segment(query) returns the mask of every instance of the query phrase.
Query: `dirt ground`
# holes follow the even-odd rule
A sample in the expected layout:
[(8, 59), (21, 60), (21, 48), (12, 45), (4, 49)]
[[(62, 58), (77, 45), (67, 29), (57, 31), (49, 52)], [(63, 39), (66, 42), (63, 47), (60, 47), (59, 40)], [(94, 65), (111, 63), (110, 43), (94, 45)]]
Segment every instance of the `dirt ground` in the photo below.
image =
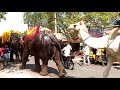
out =
[[(19, 66), (22, 64), (12, 64), (8, 66), (7, 67), (7, 68), (1, 71), (0, 72), (0, 78), (59, 78), (58, 75), (58, 70), (55, 63), (51, 60), (50, 62), (49, 60), (48, 67), (48, 73), (50, 73), (46, 76), (42, 76), (38, 74), (40, 73), (35, 72), (34, 69), (35, 68), (34, 59), (33, 57), (29, 57), (30, 61), (27, 62), (27, 64), (26, 69), (22, 70), (19, 70)], [(103, 78), (103, 72), (105, 69), (106, 68), (101, 65), (95, 65), (93, 64), (89, 66), (83, 66), (83, 65), (81, 66), (78, 64), (76, 62), (73, 70), (70, 70), (66, 69), (67, 74), (66, 77), (69, 78)], [(108, 78), (120, 78), (120, 66), (118, 65), (113, 65), (108, 76)]]

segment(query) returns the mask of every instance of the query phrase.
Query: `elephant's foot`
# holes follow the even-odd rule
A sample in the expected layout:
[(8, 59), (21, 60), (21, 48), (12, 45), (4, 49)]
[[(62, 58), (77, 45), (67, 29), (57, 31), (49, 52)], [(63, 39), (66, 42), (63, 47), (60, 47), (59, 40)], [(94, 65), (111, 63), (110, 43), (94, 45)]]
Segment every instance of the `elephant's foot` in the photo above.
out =
[(10, 59), (10, 62), (15, 62), (14, 59)]
[(22, 63), (22, 60), (18, 61), (21, 63)]
[(48, 71), (42, 71), (41, 70), (40, 75), (44, 76), (48, 75)]
[(63, 70), (59, 72), (59, 77), (61, 77), (61, 78), (65, 76), (66, 75), (66, 71), (64, 70)]
[(41, 69), (37, 67), (33, 70), (36, 72), (40, 72)]
[(16, 64), (20, 63), (22, 61), (20, 59), (16, 59)]
[(0, 70), (3, 70), (5, 68), (4, 63), (5, 62), (0, 62)]
[(25, 69), (26, 67), (22, 65), (18, 68), (21, 70)]

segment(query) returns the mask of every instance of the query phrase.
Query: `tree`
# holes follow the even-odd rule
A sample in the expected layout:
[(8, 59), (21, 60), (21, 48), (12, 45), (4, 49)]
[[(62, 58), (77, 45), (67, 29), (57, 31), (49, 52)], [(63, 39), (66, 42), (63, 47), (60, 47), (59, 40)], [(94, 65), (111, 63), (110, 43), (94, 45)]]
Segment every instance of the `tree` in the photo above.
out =
[(1, 19), (6, 20), (5, 14), (7, 14), (7, 12), (0, 12), (0, 22), (1, 20)]
[(71, 37), (75, 38), (76, 36), (77, 38), (77, 34), (73, 32), (68, 31), (66, 27), (73, 23), (75, 23), (79, 21), (82, 14), (84, 14), (86, 17), (86, 22), (88, 22), (87, 25), (88, 28), (92, 28), (90, 27), (95, 28), (100, 28), (96, 30), (100, 30), (106, 28), (107, 26), (111, 26), (110, 25), (116, 17), (116, 16), (118, 12), (60, 12), (62, 13), (58, 13), (58, 17), (59, 17), (57, 21), (60, 21), (58, 22), (62, 24), (59, 26), (61, 26), (65, 27), (64, 30), (63, 30), (66, 35), (68, 34), (66, 33), (69, 33)]
[(24, 17), (24, 23), (30, 25), (28, 26), (33, 26), (37, 25), (41, 23), (43, 24), (44, 22), (44, 26), (45, 25), (52, 30), (54, 30), (54, 14), (51, 12), (24, 12), (23, 16), (24, 15), (23, 19)]
[[(114, 19), (116, 16), (118, 12), (59, 12), (55, 13), (57, 14), (57, 26), (58, 32), (61, 32), (66, 35), (66, 36), (71, 38), (72, 37), (74, 38), (78, 35), (73, 33), (75, 32), (68, 31), (67, 28), (70, 24), (74, 23), (79, 22), (80, 18), (80, 17), (83, 13), (86, 17), (86, 21), (88, 22), (87, 26), (89, 27), (93, 26), (92, 27), (94, 26), (94, 28), (101, 28), (99, 29), (105, 28), (110, 25), (110, 24)], [(36, 25), (40, 23), (44, 23), (47, 27), (54, 31), (55, 21), (54, 23), (55, 19), (54, 16), (54, 12), (24, 12), (24, 23), (28, 24), (28, 25), (32, 26)]]
[(104, 27), (102, 28), (105, 28), (111, 24), (116, 17), (116, 16), (118, 12), (85, 12), (86, 17), (87, 21), (87, 22), (91, 23), (92, 26), (94, 23), (94, 27), (100, 28)]
[(115, 19), (118, 12), (61, 12), (63, 13), (58, 13), (59, 17), (58, 19), (60, 19), (58, 21), (62, 22), (60, 23), (65, 23), (66, 21), (66, 25), (67, 27), (72, 23), (78, 22), (80, 19), (81, 14), (84, 14), (86, 16), (86, 20), (90, 25), (93, 24), (94, 24), (94, 27), (101, 28), (102, 26), (103, 25), (104, 25), (104, 29), (105, 28), (110, 25), (113, 20)]

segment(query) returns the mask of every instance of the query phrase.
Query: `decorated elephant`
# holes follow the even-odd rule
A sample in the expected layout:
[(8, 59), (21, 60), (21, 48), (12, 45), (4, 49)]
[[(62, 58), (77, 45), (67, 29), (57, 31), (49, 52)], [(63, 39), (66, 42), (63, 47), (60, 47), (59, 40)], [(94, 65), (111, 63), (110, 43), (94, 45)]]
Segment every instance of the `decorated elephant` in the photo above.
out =
[(10, 62), (14, 62), (13, 58), (13, 54), (15, 54), (16, 58), (16, 61), (19, 62), (20, 62), (20, 58), (19, 53), (20, 55), (20, 50), (21, 42), (20, 44), (21, 38), (20, 37), (21, 33), (17, 31), (10, 30), (5, 32), (4, 32), (2, 36), (2, 43), (4, 48), (6, 44), (7, 46), (8, 44), (8, 49), (9, 47), (11, 52), (10, 53)]
[[(36, 67), (35, 70), (40, 71), (40, 75), (44, 76), (48, 74), (48, 68), (47, 70), (48, 62), (48, 61), (53, 59), (56, 64), (57, 68), (58, 66), (59, 73), (59, 77), (62, 77), (66, 75), (66, 72), (62, 63), (61, 49), (60, 44), (56, 37), (55, 36), (52, 32), (47, 33), (44, 31), (48, 29), (46, 28), (41, 27), (43, 26), (37, 26), (37, 27), (33, 29), (35, 30), (29, 30), (26, 35), (24, 39), (24, 48), (23, 52), (22, 65), (21, 64), (20, 69), (24, 69), (26, 66), (26, 61), (28, 60), (28, 56), (31, 55), (35, 57), (35, 63)], [(38, 59), (41, 59), (42, 63), (42, 68), (40, 65), (40, 60)], [(30, 33), (31, 31), (31, 35)]]

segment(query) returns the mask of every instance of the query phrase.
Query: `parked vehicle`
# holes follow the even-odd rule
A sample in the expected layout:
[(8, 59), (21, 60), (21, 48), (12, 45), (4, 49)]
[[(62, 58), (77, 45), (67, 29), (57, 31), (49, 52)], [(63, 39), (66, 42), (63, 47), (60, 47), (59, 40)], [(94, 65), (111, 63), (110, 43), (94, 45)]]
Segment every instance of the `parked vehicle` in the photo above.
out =
[(64, 67), (67, 69), (73, 70), (74, 68), (74, 64), (72, 60), (74, 57), (75, 56), (70, 55), (72, 56), (65, 57), (62, 53), (63, 63)]

